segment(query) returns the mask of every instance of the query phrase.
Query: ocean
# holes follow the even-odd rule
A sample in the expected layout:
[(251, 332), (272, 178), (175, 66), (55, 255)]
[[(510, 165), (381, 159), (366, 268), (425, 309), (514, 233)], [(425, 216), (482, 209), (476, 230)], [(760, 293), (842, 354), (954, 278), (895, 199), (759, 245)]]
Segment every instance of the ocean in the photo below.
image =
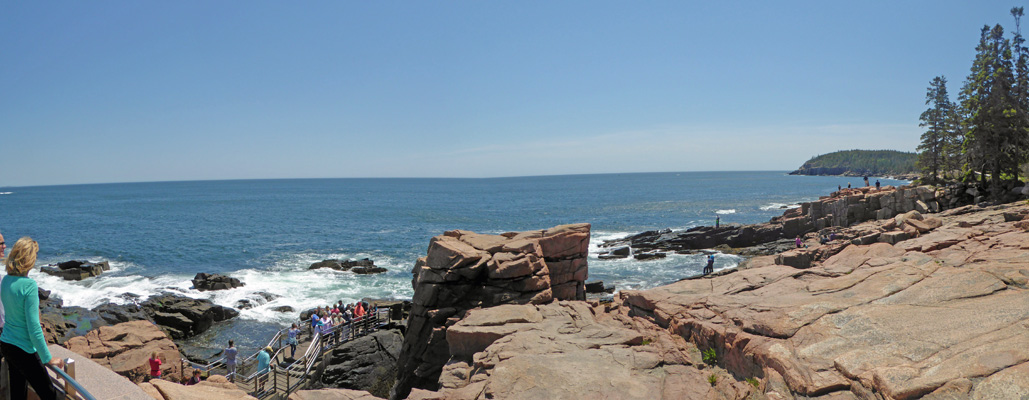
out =
[[(188, 342), (199, 348), (219, 349), (227, 338), (234, 338), (245, 347), (261, 347), (275, 330), (297, 318), (302, 310), (337, 301), (353, 302), (364, 297), (409, 299), (412, 295), (410, 270), (418, 257), (424, 256), (430, 238), (453, 228), (488, 233), (542, 229), (561, 224), (584, 222), (592, 223), (589, 269), (590, 281), (600, 280), (619, 289), (647, 289), (700, 273), (704, 263), (703, 255), (676, 255), (649, 261), (597, 259), (600, 242), (655, 228), (679, 230), (713, 223), (717, 215), (723, 224), (764, 222), (801, 202), (814, 200), (843, 186), (863, 184), (861, 177), (792, 176), (783, 171), (608, 174), (471, 179), (310, 179), (209, 181), (106, 184), (0, 188), (0, 230), (10, 247), (20, 236), (30, 236), (41, 244), (37, 266), (71, 260), (110, 261), (112, 271), (81, 281), (67, 281), (35, 271), (29, 275), (69, 306), (95, 307), (106, 302), (125, 303), (129, 294), (144, 298), (166, 290), (232, 307), (245, 298), (258, 305)], [(361, 275), (324, 269), (307, 270), (314, 261), (369, 258), (389, 272), (377, 275)], [(226, 291), (198, 292), (189, 281), (199, 272), (226, 274), (244, 281), (245, 287)], [(740, 260), (736, 255), (716, 255), (716, 270), (735, 267)], [(286, 304), (296, 311), (284, 314), (271, 309)], [(879, 178), (884, 186), (908, 182)]]

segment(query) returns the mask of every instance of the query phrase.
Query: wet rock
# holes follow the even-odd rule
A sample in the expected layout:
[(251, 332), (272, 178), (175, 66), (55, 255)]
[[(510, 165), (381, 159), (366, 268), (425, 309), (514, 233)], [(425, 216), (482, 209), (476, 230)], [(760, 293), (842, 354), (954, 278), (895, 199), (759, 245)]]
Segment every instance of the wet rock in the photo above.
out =
[(218, 274), (197, 273), (192, 282), (196, 289), (201, 291), (214, 290), (225, 290), (245, 286), (239, 279), (233, 278)]
[(148, 320), (148, 317), (139, 304), (132, 304), (122, 305), (111, 303), (106, 303), (92, 309), (96, 312), (108, 323), (112, 325), (137, 320)]
[(48, 274), (61, 277), (65, 280), (82, 280), (91, 277), (97, 276), (110, 269), (108, 261), (99, 262), (95, 263), (86, 261), (71, 260), (50, 266), (40, 268), (41, 271)]
[(385, 268), (379, 267), (376, 266), (366, 267), (354, 267), (349, 270), (356, 274), (362, 275), (383, 273), (389, 271)]
[(643, 261), (648, 260), (665, 258), (668, 254), (661, 252), (646, 252), (644, 253), (639, 253), (634, 255), (634, 259)]
[[(353, 269), (360, 268), (362, 272), (353, 271), (356, 273), (364, 273), (362, 274), (372, 273), (385, 272), (385, 269), (375, 266), (373, 261), (367, 258), (357, 260), (324, 260), (320, 262), (313, 263), (309, 268), (310, 269), (328, 268), (340, 271), (347, 271)], [(367, 271), (377, 271), (377, 272), (369, 272)], [(378, 269), (382, 269), (382, 271), (378, 271)]]
[(280, 296), (266, 292), (256, 292), (248, 295), (247, 298), (238, 300), (234, 305), (235, 308), (240, 310), (253, 308), (267, 303), (279, 298)]
[(162, 326), (173, 339), (191, 337), (205, 331), (211, 327), (213, 323), (238, 316), (239, 312), (233, 309), (217, 305), (206, 299), (197, 299), (171, 294), (162, 294), (151, 298), (142, 303), (143, 310), (155, 323)]

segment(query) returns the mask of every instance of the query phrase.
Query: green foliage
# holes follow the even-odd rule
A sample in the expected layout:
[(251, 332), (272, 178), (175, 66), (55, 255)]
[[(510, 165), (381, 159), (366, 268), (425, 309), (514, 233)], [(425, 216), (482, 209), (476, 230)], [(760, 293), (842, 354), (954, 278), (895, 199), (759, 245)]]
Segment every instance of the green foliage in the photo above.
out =
[(715, 374), (711, 374), (707, 379), (711, 386), (715, 386), (717, 384), (718, 378)]
[(751, 378), (746, 378), (746, 381), (754, 387), (757, 388), (759, 388), (760, 383), (756, 378), (750, 377)]
[(648, 345), (652, 343), (652, 339), (648, 338), (647, 338), (642, 341), (641, 345)]
[(930, 183), (937, 182), (940, 177), (940, 171), (946, 177), (948, 170), (948, 165), (953, 165), (953, 161), (947, 159), (957, 156), (953, 151), (954, 146), (959, 143), (956, 139), (958, 135), (956, 106), (950, 101), (946, 86), (947, 80), (942, 76), (937, 76), (931, 82), (926, 95), (926, 105), (930, 106), (920, 117), (920, 127), (927, 128), (921, 137), (921, 142), (919, 146), (918, 165), (922, 171), (923, 181)]
[(914, 173), (918, 171), (916, 167), (917, 154), (913, 153), (890, 150), (845, 150), (822, 155), (813, 158), (804, 163), (799, 169), (798, 173), (809, 173), (803, 171), (813, 171), (809, 174), (821, 174), (816, 171), (824, 170), (826, 175), (834, 175), (849, 171), (870, 176), (879, 176)]
[(702, 352), (702, 358), (705, 363), (713, 365), (717, 363), (717, 354), (715, 348), (711, 348)]
[[(1010, 40), (1004, 36), (1004, 29), (999, 25), (983, 27), (970, 73), (965, 82), (959, 95), (961, 124), (964, 134), (963, 157), (966, 161), (966, 178), (973, 178), (978, 175), (982, 182), (989, 176), (993, 187), (999, 187), (1002, 180), (1017, 179), (1020, 168), (1029, 158), (1029, 101), (1029, 52), (1020, 33), (1020, 19), (1023, 13), (1018, 7), (1010, 11), (1015, 18), (1016, 26), (1014, 38)], [(994, 198), (999, 197), (1001, 191), (993, 189)]]

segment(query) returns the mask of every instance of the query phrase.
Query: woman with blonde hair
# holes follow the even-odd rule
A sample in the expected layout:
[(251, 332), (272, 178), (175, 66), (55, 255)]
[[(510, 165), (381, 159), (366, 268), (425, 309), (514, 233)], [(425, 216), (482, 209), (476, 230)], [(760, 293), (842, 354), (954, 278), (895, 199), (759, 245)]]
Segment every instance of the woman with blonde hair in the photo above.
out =
[(31, 385), (41, 400), (56, 399), (56, 392), (52, 385), (48, 374), (43, 364), (48, 363), (60, 367), (62, 364), (61, 360), (52, 357), (47, 347), (39, 320), (39, 308), (38, 287), (35, 281), (26, 276), (34, 266), (39, 247), (37, 242), (28, 237), (23, 237), (15, 243), (6, 260), (6, 274), (0, 282), (0, 297), (6, 312), (4, 329), (0, 337), (0, 349), (9, 363), (10, 393), (12, 399), (24, 399), (27, 395), (26, 381)]

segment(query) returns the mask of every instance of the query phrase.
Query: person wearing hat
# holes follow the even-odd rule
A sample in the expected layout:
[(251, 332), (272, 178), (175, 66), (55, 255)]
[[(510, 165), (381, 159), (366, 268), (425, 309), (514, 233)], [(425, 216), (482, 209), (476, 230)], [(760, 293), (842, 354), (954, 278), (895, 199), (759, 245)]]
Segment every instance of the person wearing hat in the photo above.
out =
[(273, 350), (269, 345), (258, 353), (258, 364), (257, 368), (258, 376), (257, 380), (258, 384), (258, 391), (262, 391), (264, 382), (267, 378), (266, 374), (269, 372), (270, 361)]

